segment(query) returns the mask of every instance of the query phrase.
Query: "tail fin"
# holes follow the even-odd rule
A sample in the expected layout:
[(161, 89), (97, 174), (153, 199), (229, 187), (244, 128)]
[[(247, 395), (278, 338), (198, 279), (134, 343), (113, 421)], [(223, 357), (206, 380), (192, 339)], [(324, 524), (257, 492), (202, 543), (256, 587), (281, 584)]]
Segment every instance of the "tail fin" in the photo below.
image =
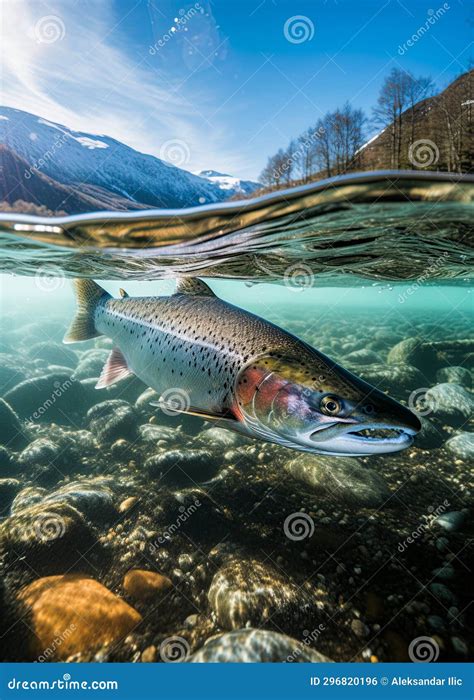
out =
[(77, 300), (77, 313), (63, 340), (66, 344), (89, 339), (102, 335), (95, 329), (94, 317), (95, 311), (100, 301), (105, 298), (111, 297), (107, 292), (92, 280), (86, 279), (75, 279), (74, 284)]

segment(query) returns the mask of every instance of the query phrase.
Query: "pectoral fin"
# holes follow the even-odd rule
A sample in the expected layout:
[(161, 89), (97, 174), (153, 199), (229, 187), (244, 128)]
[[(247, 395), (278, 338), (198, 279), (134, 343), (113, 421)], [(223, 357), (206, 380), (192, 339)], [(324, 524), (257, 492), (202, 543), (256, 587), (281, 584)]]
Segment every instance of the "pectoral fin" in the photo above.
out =
[(185, 408), (181, 408), (175, 405), (171, 402), (161, 400), (150, 402), (149, 405), (156, 407), (171, 413), (191, 415), (207, 420), (218, 421), (229, 421), (234, 422), (236, 421), (235, 417), (231, 412), (215, 413), (211, 413), (201, 409), (191, 406)]
[(111, 352), (105, 364), (98, 382), (97, 383), (95, 388), (99, 389), (107, 387), (125, 378), (134, 374), (132, 370), (128, 367), (126, 359), (122, 353), (118, 348), (114, 348)]

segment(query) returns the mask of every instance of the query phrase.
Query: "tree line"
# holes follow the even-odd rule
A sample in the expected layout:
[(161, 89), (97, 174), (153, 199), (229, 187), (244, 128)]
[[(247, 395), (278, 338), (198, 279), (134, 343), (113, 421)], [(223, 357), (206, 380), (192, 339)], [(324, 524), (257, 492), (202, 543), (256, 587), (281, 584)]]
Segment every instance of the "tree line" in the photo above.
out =
[[(472, 79), (474, 71), (464, 74), (437, 96), (432, 80), (425, 76), (416, 77), (403, 69), (395, 68), (385, 77), (376, 104), (369, 118), (362, 109), (355, 109), (347, 102), (341, 107), (327, 113), (301, 134), (270, 157), (259, 178), (265, 187), (272, 188), (343, 174), (351, 171), (381, 168), (400, 169), (425, 168), (469, 173), (473, 167), (473, 131), (472, 114), (474, 103), (472, 96)], [(380, 131), (376, 137), (367, 144), (369, 129)], [(424, 147), (417, 152), (416, 147), (421, 141)]]

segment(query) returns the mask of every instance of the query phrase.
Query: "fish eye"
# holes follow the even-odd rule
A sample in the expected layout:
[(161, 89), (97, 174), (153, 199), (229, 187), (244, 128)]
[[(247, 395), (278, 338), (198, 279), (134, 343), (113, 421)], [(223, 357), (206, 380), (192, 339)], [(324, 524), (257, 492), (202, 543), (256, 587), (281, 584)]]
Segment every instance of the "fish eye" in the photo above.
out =
[(375, 406), (372, 404), (366, 404), (363, 408), (363, 412), (368, 415), (372, 415), (375, 411)]
[(326, 395), (321, 399), (320, 406), (322, 412), (330, 416), (334, 416), (340, 413), (342, 409), (342, 404), (340, 400), (336, 397), (330, 395)]

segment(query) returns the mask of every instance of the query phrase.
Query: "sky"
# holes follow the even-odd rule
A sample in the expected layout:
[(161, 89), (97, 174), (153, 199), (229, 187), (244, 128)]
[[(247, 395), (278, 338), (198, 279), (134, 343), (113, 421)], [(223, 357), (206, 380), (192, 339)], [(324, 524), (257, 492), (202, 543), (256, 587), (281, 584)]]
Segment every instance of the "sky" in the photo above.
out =
[(220, 0), (193, 2), (175, 0), (1, 0), (0, 43), (2, 70), (2, 103), (60, 123), (72, 129), (111, 136), (143, 152), (162, 156), (169, 142), (180, 141), (187, 160), (182, 166), (194, 172), (209, 168), (243, 178), (256, 179), (270, 156), (327, 112), (347, 101), (370, 114), (385, 76), (394, 67), (404, 68), (416, 75), (429, 75), (440, 90), (472, 65), (474, 13), (469, 0), (357, 0)]

